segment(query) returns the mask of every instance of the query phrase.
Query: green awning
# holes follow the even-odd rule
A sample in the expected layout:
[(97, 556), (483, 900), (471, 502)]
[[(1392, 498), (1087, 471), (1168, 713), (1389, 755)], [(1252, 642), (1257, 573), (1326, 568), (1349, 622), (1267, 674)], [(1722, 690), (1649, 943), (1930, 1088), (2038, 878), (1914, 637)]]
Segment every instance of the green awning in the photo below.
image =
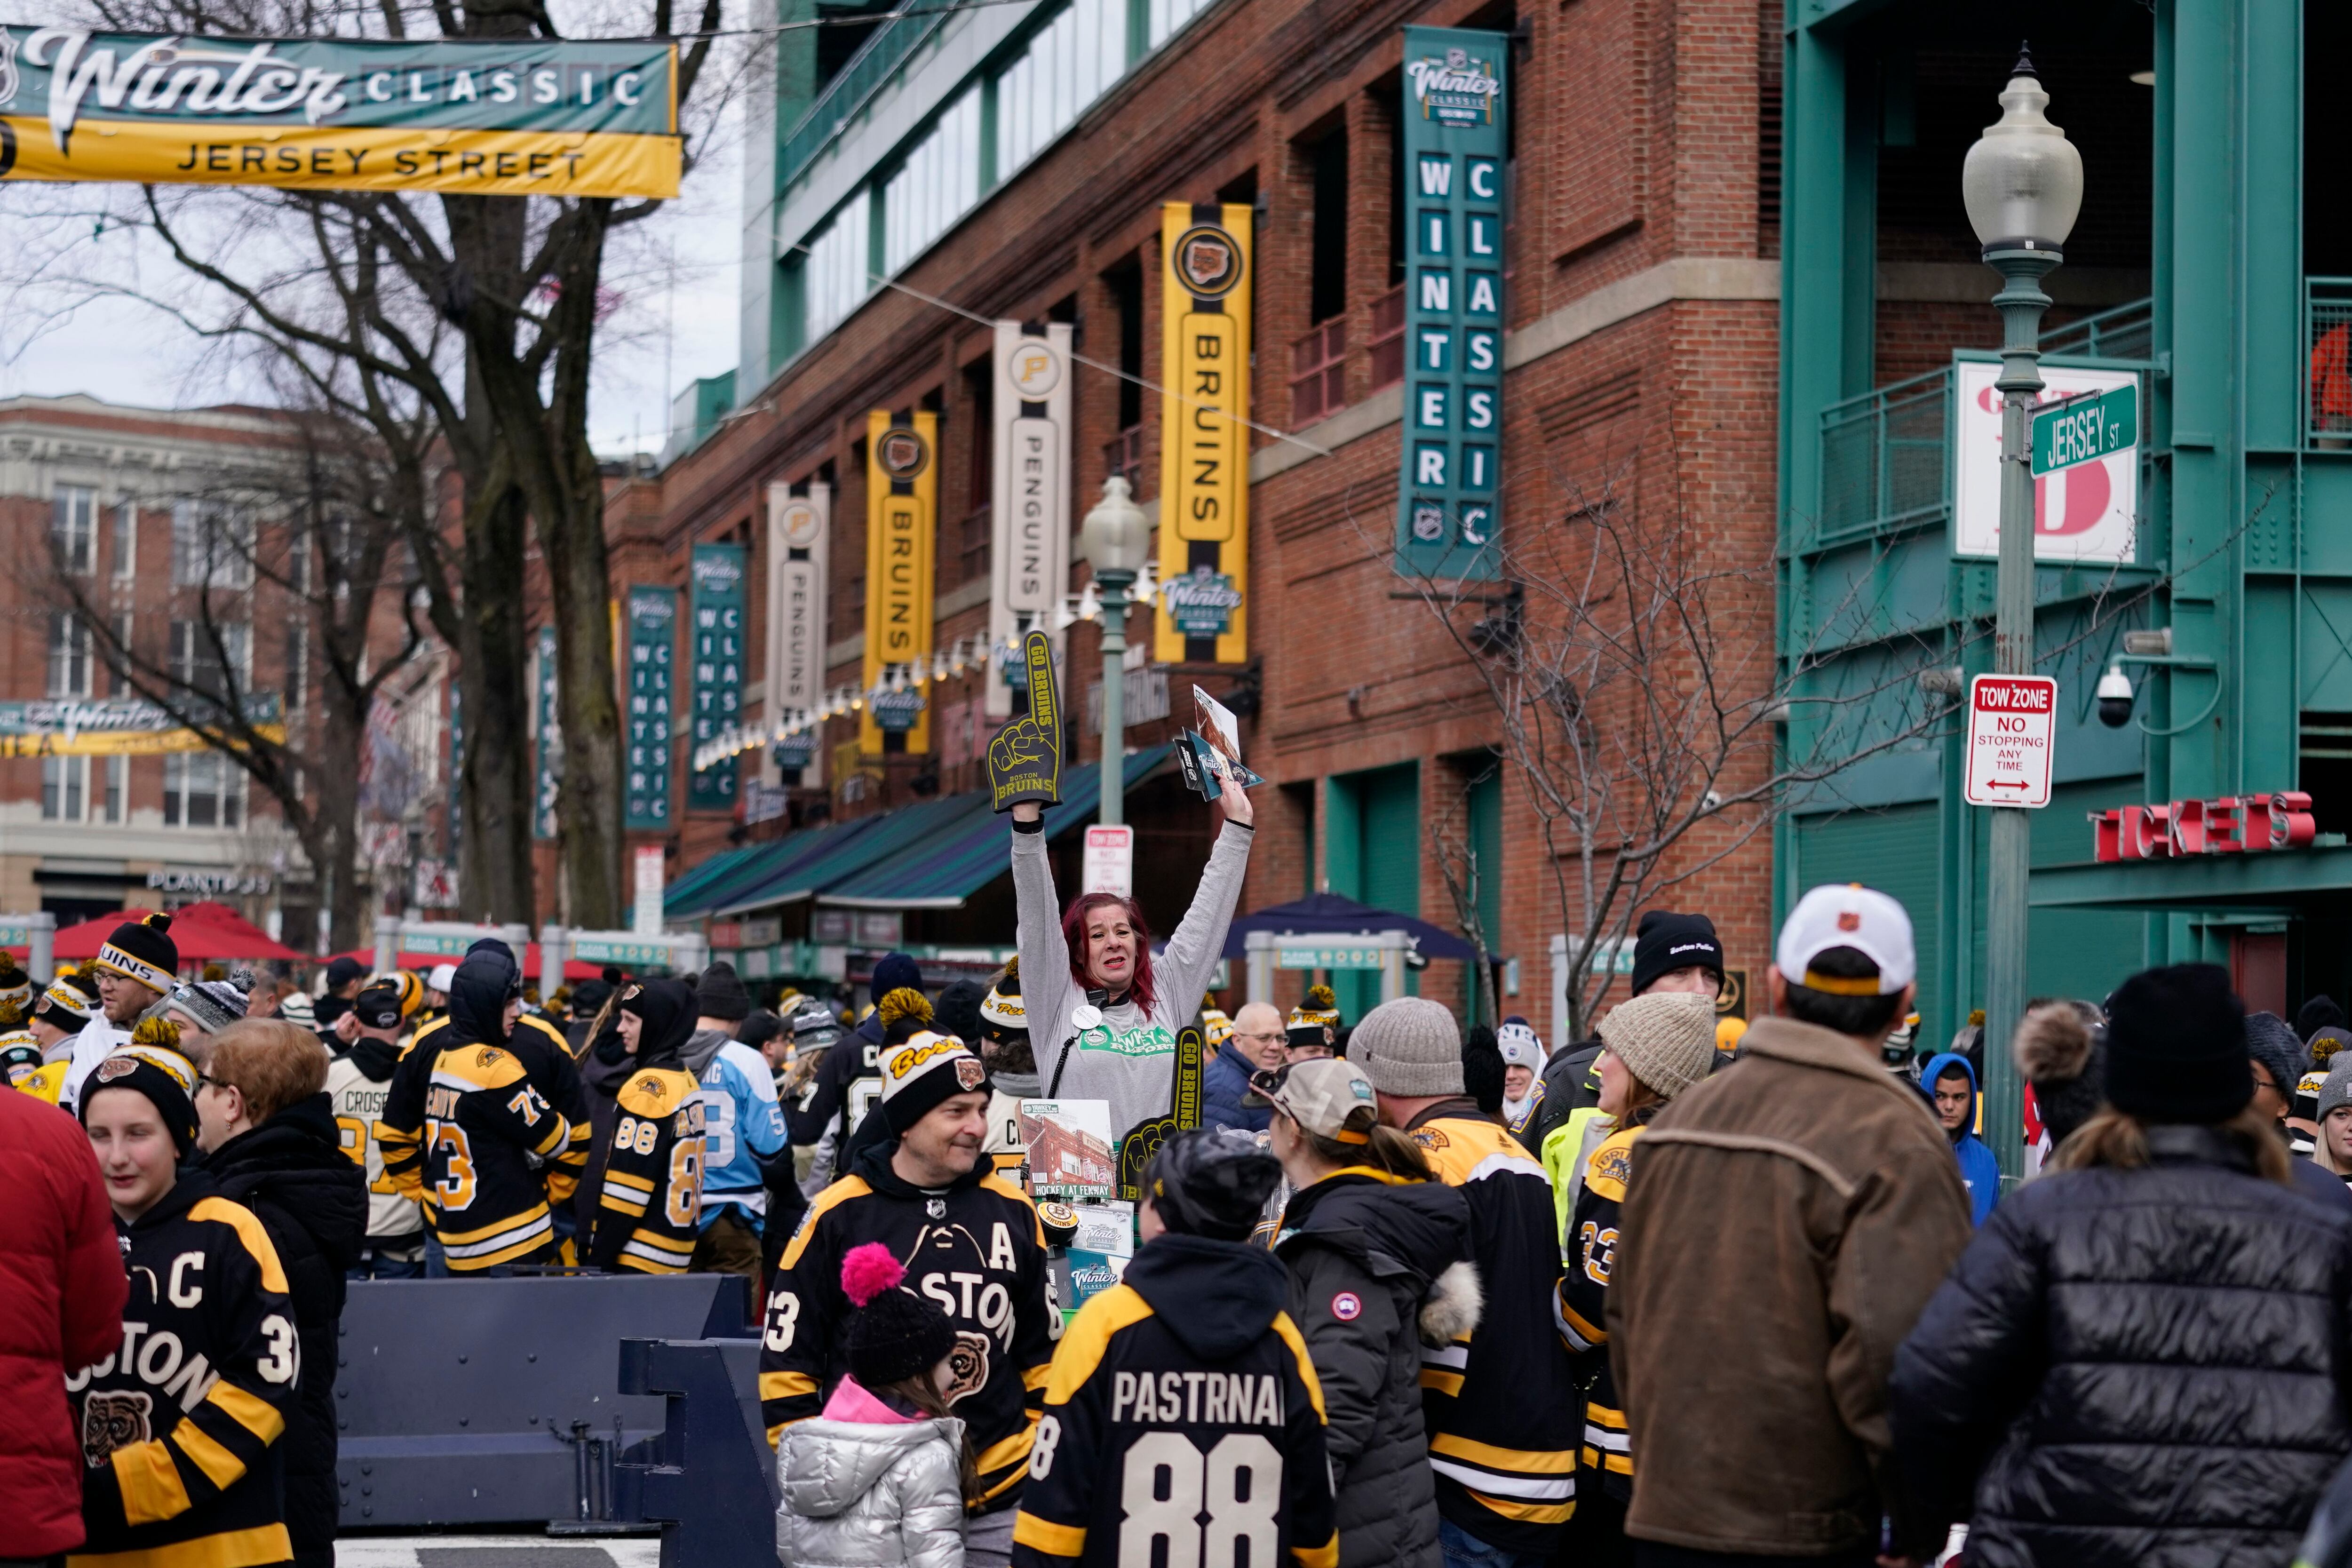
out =
[(690, 868), (665, 890), (665, 916), (669, 919), (688, 918), (705, 906), (696, 901), (703, 890), (784, 841), (741, 846), (721, 852)]
[(976, 811), (986, 815), (986, 795), (981, 791), (928, 801), (840, 824), (828, 842), (771, 870), (752, 885), (738, 889), (709, 911), (717, 917), (809, 899), (879, 862), (920, 846), (934, 836), (950, 833), (964, 817)]
[(754, 908), (768, 900), (757, 896), (765, 888), (788, 883), (793, 870), (865, 832), (875, 818), (861, 818), (794, 832), (781, 839), (753, 847), (751, 853), (705, 879), (694, 881), (711, 862), (691, 869), (679, 882), (680, 890), (693, 883), (690, 894), (673, 889), (664, 901), (667, 919), (697, 920), (720, 911)]
[[(968, 800), (980, 809), (966, 812), (950, 825), (911, 838), (816, 892), (818, 903), (856, 908), (961, 909), (971, 895), (1010, 871), (1008, 826), (986, 807), (984, 791), (936, 803), (942, 806)], [(1064, 800), (1045, 812), (1045, 831), (1050, 839), (1096, 819), (1100, 790), (1100, 768), (1090, 766), (1064, 772)], [(1163, 742), (1125, 758), (1124, 783), (1130, 790), (1167, 760), (1172, 748)]]

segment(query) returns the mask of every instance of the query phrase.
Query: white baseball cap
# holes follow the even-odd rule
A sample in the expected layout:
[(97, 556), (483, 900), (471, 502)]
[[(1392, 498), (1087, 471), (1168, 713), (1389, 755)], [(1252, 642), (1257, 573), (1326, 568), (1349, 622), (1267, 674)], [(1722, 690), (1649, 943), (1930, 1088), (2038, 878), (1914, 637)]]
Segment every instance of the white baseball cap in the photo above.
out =
[[(1807, 892), (1789, 915), (1780, 931), (1775, 952), (1775, 963), (1787, 983), (1839, 994), (1897, 994), (1916, 978), (1916, 963), (1912, 924), (1903, 905), (1886, 894), (1856, 883), (1819, 885)], [(1820, 953), (1840, 947), (1854, 949), (1873, 961), (1879, 970), (1875, 981), (1812, 974), (1810, 965)]]
[(1539, 1038), (1525, 1018), (1515, 1016), (1505, 1020), (1496, 1030), (1496, 1047), (1506, 1065), (1539, 1069), (1544, 1064), (1545, 1054)]
[(445, 993), (450, 990), (454, 983), (457, 966), (446, 962), (436, 965), (429, 971), (426, 983), (429, 988)]

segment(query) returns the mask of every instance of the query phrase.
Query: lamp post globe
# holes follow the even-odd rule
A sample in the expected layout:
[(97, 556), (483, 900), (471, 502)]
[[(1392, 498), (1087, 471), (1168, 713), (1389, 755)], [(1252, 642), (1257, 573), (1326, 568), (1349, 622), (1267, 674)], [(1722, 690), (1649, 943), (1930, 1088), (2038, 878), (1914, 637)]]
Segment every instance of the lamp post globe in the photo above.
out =
[(1100, 594), (1102, 636), (1102, 731), (1099, 821), (1108, 826), (1123, 823), (1125, 624), (1129, 605), (1127, 590), (1148, 562), (1152, 536), (1148, 519), (1132, 500), (1129, 480), (1115, 474), (1105, 480), (1102, 500), (1087, 513), (1081, 526), (1081, 542)]
[[(2039, 285), (2063, 261), (2063, 249), (2080, 211), (2084, 190), (2081, 153), (2044, 113), (2050, 100), (2023, 47), (2000, 99), (2002, 114), (1969, 150), (1962, 170), (1962, 198), (1986, 261), (2004, 280), (1993, 301), (2003, 320), (2002, 371), (1994, 386), (2002, 396), (1995, 631), (1990, 663), (1994, 674), (2024, 675), (2034, 673), (2036, 489), (2031, 473), (2028, 432), (2031, 412), (2045, 388), (2039, 373), (2041, 322), (2052, 301)], [(2021, 806), (1990, 806), (1987, 873), (1984, 1124), (2005, 1179), (2015, 1180), (2021, 1167), (2022, 1082), (2008, 1046), (2029, 996), (2031, 817)]]
[(2013, 249), (2061, 252), (2080, 212), (2084, 186), (2080, 152), (2045, 115), (2050, 100), (2023, 48), (2000, 99), (2001, 119), (1985, 129), (1965, 156), (1962, 175), (1962, 198), (1972, 226), (1987, 253)]

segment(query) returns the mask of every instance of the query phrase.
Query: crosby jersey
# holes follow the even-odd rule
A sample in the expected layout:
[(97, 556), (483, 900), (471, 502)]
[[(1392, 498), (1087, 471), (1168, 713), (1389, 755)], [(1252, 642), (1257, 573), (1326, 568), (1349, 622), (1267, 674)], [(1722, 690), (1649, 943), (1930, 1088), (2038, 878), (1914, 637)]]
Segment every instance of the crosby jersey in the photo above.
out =
[(257, 1216), (215, 1193), (210, 1176), (188, 1172), (155, 1207), (122, 1231), (130, 1285), (121, 1352), (65, 1379), (70, 1411), (82, 1449), (85, 1546), (67, 1561), (89, 1568), (152, 1568), (284, 1563), (293, 1555), (280, 1505), (283, 1432), (294, 1408), (301, 1353), (282, 1266)]
[(706, 1143), (706, 1106), (693, 1075), (674, 1066), (635, 1069), (619, 1089), (608, 1156), (585, 1260), (593, 1266), (653, 1274), (683, 1274), (691, 1261), (698, 1235)]
[[(425, 1228), (421, 1204), (399, 1192), (386, 1170), (383, 1147), (375, 1136), (375, 1128), (383, 1117), (399, 1047), (390, 1043), (363, 1039), (331, 1060), (325, 1081), (343, 1152), (362, 1167), (367, 1179), (369, 1207), (366, 1235), (372, 1244), (397, 1244), (420, 1238)], [(370, 1068), (381, 1068), (383, 1078), (371, 1076)]]
[[(1052, 1365), (1013, 1542), (1015, 1568), (1118, 1568), (1158, 1562), (1213, 1568), (1334, 1568), (1338, 1551), (1321, 1390), (1305, 1340), (1279, 1303), (1287, 1291), (1280, 1265), (1260, 1249), (1163, 1236), (1140, 1249), (1125, 1280), (1089, 1300), (1073, 1321)], [(1254, 1293), (1232, 1287), (1244, 1268), (1264, 1273), (1255, 1312), (1238, 1304)], [(1246, 1258), (1242, 1265), (1210, 1250), (1221, 1247)]]
[(958, 1373), (971, 1387), (955, 1405), (977, 1455), (985, 1512), (1015, 1501), (1061, 1318), (1053, 1296), (1043, 1230), (1029, 1197), (982, 1164), (956, 1185), (932, 1193), (908, 1185), (889, 1168), (887, 1144), (865, 1151), (854, 1173), (830, 1185), (814, 1200), (784, 1253), (767, 1301), (760, 1382), (763, 1415), (772, 1445), (786, 1425), (819, 1415), (825, 1396), (845, 1370), (845, 1341), (852, 1310), (840, 1285), (841, 1259), (856, 1246), (880, 1241), (906, 1268), (906, 1284), (939, 1307), (958, 1330)]
[(757, 1050), (731, 1039), (720, 1047), (701, 1074), (699, 1097), (704, 1117), (704, 1177), (702, 1212), (706, 1225), (728, 1205), (738, 1208), (754, 1231), (767, 1209), (764, 1163), (779, 1153), (785, 1145), (785, 1126), (771, 1068)]
[(1471, 1214), (1470, 1253), (1486, 1285), (1483, 1315), (1475, 1332), (1423, 1351), (1421, 1377), (1429, 1448), (1441, 1515), (1484, 1542), (1508, 1551), (1544, 1556), (1558, 1544), (1574, 1507), (1580, 1400), (1555, 1314), (1562, 1268), (1552, 1195), (1543, 1170), (1507, 1131), (1465, 1099), (1434, 1105), (1408, 1129), (1441, 1180), (1463, 1192)]
[(530, 1080), (521, 1058), (504, 1047), (476, 1043), (436, 1051), (428, 1044), (421, 1048), (431, 1053), (421, 1159), (425, 1215), (454, 1273), (474, 1272), (530, 1257), (554, 1243), (547, 1184), (539, 1168), (571, 1140), (572, 1126)]

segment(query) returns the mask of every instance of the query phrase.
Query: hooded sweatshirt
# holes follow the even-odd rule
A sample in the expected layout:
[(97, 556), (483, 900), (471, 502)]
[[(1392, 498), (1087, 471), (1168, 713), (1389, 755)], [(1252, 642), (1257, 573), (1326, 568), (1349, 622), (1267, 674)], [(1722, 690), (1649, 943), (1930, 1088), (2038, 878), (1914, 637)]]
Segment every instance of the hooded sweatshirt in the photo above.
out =
[[(1182, 1534), (1169, 1561), (1202, 1562), (1199, 1514), (1207, 1513), (1206, 1540), (1216, 1543), (1246, 1532), (1253, 1568), (1333, 1568), (1338, 1550), (1320, 1385), (1303, 1338), (1287, 1310), (1288, 1279), (1272, 1255), (1245, 1244), (1166, 1233), (1141, 1247), (1118, 1285), (1088, 1300), (1071, 1325), (1052, 1365), (1013, 1543), (1015, 1568), (1076, 1563), (1094, 1568), (1152, 1560), (1153, 1535)], [(1170, 1476), (1168, 1498), (1158, 1498), (1157, 1476)]]
[(1970, 1099), (1958, 1129), (1948, 1133), (1970, 1203), (1972, 1225), (1981, 1226), (1999, 1200), (2000, 1180), (1998, 1161), (1990, 1148), (1975, 1134), (1979, 1089), (1975, 1071), (1964, 1056), (1948, 1052), (1931, 1057), (1922, 1072), (1918, 1085), (1933, 1107), (1934, 1084), (1950, 1068), (1957, 1068), (1967, 1076)]
[(1187, 912), (1153, 962), (1155, 999), (1148, 1014), (1128, 993), (1100, 1002), (1100, 1020), (1081, 1033), (1072, 1016), (1089, 996), (1074, 974), (1043, 832), (1013, 831), (1011, 850), (1024, 1000), (1038, 1066), (1048, 1098), (1108, 1100), (1115, 1147), (1148, 1123), (1169, 1115), (1175, 1100), (1176, 1034), (1194, 1018), (1221, 954), (1246, 869), (1252, 829), (1229, 821), (1220, 832)]

